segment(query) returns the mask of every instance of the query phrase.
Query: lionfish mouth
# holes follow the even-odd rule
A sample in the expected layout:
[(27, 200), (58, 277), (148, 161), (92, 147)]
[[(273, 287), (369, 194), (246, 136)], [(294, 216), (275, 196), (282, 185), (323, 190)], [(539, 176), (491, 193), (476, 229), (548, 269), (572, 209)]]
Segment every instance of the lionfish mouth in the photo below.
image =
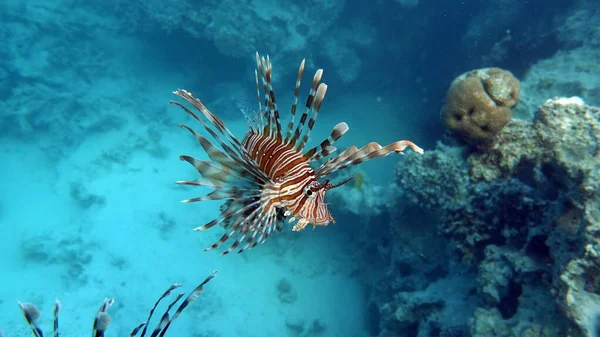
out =
[[(322, 215), (318, 218), (314, 216), (309, 217), (305, 216), (300, 212), (289, 218), (288, 223), (296, 222), (292, 229), (294, 231), (298, 231), (302, 230), (309, 225), (313, 225), (313, 229), (319, 226), (327, 226), (331, 222), (336, 222), (327, 208), (327, 204), (322, 201), (318, 203), (320, 208), (319, 213)], [(329, 179), (327, 179), (321, 183), (316, 183), (314, 187), (310, 189), (313, 195), (317, 195), (320, 191), (321, 195), (320, 198), (324, 199), (325, 193), (329, 190), (339, 187), (350, 181), (354, 177), (352, 176), (336, 184), (331, 184)], [(285, 216), (293, 214), (291, 211), (287, 211)]]

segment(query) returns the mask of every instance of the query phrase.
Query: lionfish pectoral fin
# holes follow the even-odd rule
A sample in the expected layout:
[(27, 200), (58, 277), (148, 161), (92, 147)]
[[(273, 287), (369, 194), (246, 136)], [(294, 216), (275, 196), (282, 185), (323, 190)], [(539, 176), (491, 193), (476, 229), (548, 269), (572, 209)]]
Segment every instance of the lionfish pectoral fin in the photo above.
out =
[(300, 231), (304, 229), (309, 223), (307, 219), (303, 218), (302, 218), (293, 226), (292, 230), (295, 231)]
[[(203, 103), (192, 94), (184, 90), (178, 90), (173, 93), (184, 99), (189, 103), (196, 108), (200, 115), (195, 114), (182, 103), (175, 101), (170, 101), (170, 103), (179, 106), (203, 126), (206, 131), (213, 137), (222, 150), (217, 148), (205, 138), (196, 133), (194, 130), (186, 126), (182, 126), (193, 134), (207, 152), (212, 159), (234, 170), (243, 170), (247, 173), (253, 176), (258, 180), (268, 180), (265, 174), (259, 170), (247, 160), (247, 152), (241, 143), (231, 132), (221, 120), (205, 107)], [(208, 122), (206, 122), (199, 116), (203, 116)]]
[(373, 159), (386, 156), (392, 153), (403, 153), (402, 151), (408, 147), (417, 153), (421, 154), (425, 151), (412, 142), (406, 140), (402, 140), (390, 144), (384, 147), (375, 142), (372, 142), (359, 149), (353, 146), (347, 149), (336, 157), (330, 159), (322, 165), (316, 170), (317, 177), (321, 177), (326, 176), (336, 171), (344, 168), (348, 166), (357, 165)]

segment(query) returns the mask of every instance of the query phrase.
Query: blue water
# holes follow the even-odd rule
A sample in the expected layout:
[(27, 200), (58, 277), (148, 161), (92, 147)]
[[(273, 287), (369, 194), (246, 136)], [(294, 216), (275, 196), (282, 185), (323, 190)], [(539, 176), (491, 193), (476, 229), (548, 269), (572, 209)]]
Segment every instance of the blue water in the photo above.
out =
[[(382, 145), (406, 138), (428, 151), (445, 136), (439, 113), (448, 85), (457, 75), (474, 68), (496, 66), (508, 69), (522, 81), (535, 64), (558, 53), (581, 46), (584, 42), (566, 39), (557, 27), (573, 10), (596, 12), (594, 1), (499, 1), (495, 2), (426, 0), (394, 1), (320, 0), (302, 4), (275, 0), (229, 1), (157, 1), (3, 0), (0, 4), (0, 245), (0, 328), (8, 336), (27, 336), (29, 332), (16, 301), (36, 303), (42, 314), (40, 324), (49, 335), (55, 297), (61, 301), (61, 336), (79, 336), (89, 333), (94, 315), (105, 297), (114, 297), (116, 302), (109, 310), (112, 320), (107, 336), (127, 335), (145, 317), (159, 295), (173, 282), (181, 282), (183, 291), (190, 291), (215, 269), (219, 274), (206, 286), (203, 295), (185, 311), (171, 329), (171, 336), (300, 336), (353, 337), (378, 335), (381, 329), (370, 305), (379, 283), (390, 273), (389, 264), (366, 269), (373, 252), (360, 249), (366, 240), (384, 240), (395, 215), (372, 216), (372, 204), (393, 205), (404, 200), (383, 200), (374, 191), (387, 189), (394, 184), (396, 164), (404, 158), (394, 155), (360, 165), (369, 196), (356, 197), (363, 211), (331, 202), (330, 211), (339, 217), (336, 225), (293, 233), (290, 226), (253, 250), (220, 258), (219, 251), (202, 252), (223, 234), (220, 228), (198, 233), (191, 231), (219, 214), (219, 201), (185, 204), (178, 201), (202, 195), (203, 189), (174, 185), (174, 181), (197, 179), (197, 172), (177, 157), (184, 154), (207, 158), (192, 136), (177, 126), (182, 123), (201, 129), (196, 122), (168, 101), (177, 98), (171, 92), (181, 87), (194, 93), (241, 139), (248, 128), (235, 100), (255, 105), (254, 51), (273, 57), (274, 86), (283, 120), (286, 126), (298, 64), (307, 58), (300, 103), (304, 102), (311, 76), (320, 67), (329, 88), (310, 143), (318, 144), (338, 121), (346, 121), (351, 129), (337, 147), (361, 146), (375, 140)], [(600, 104), (593, 74), (580, 90), (558, 85), (531, 96), (534, 106), (544, 102), (537, 98), (579, 94), (590, 104)], [(415, 237), (402, 248), (407, 252), (433, 251), (438, 246), (424, 238)], [(475, 276), (466, 270), (464, 279), (446, 275), (449, 283), (467, 294)], [(293, 300), (282, 300), (278, 284), (284, 280), (290, 283)], [(476, 301), (465, 305), (456, 325), (466, 325)], [(413, 327), (397, 326), (395, 336), (417, 336)], [(568, 27), (575, 33), (588, 34), (585, 25)], [(426, 222), (430, 214), (416, 214), (408, 217)], [(349, 187), (347, 193), (362, 193), (360, 187)], [(523, 110), (524, 119), (531, 118), (532, 111)], [(419, 213), (416, 205), (404, 211)], [(361, 198), (373, 198), (365, 207)], [(405, 224), (417, 236), (414, 224)], [(437, 290), (452, 293), (446, 286)], [(594, 51), (600, 44), (589, 43)]]

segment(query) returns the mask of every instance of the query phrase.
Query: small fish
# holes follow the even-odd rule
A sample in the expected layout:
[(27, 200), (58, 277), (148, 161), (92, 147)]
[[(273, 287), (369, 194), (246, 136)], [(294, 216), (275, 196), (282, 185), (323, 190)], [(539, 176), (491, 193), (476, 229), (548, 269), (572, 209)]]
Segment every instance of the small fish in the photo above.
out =
[[(180, 125), (194, 136), (211, 160), (200, 160), (183, 154), (180, 159), (193, 165), (202, 177), (192, 181), (177, 181), (181, 184), (209, 187), (213, 191), (201, 197), (183, 200), (187, 203), (211, 200), (225, 200), (219, 217), (193, 230), (202, 231), (217, 225), (224, 227), (226, 232), (219, 240), (205, 250), (215, 249), (232, 237), (236, 239), (222, 255), (226, 255), (243, 244), (238, 253), (265, 242), (272, 233), (281, 231), (284, 218), (295, 223), (292, 230), (299, 231), (310, 225), (325, 226), (334, 221), (324, 200), (327, 191), (342, 185), (350, 179), (334, 184), (327, 177), (336, 171), (393, 153), (403, 154), (403, 150), (408, 147), (418, 153), (423, 153), (422, 149), (408, 140), (398, 141), (383, 147), (374, 141), (361, 148), (352, 146), (313, 169), (310, 164), (331, 155), (338, 149), (332, 145), (350, 129), (344, 121), (335, 126), (328, 137), (316, 147), (306, 150), (306, 145), (317, 118), (327, 90), (327, 85), (320, 82), (324, 71), (319, 68), (313, 77), (303, 113), (297, 122), (296, 115), (300, 88), (306, 60), (302, 60), (298, 71), (289, 123), (285, 129), (280, 122), (280, 115), (272, 84), (272, 65), (269, 57), (261, 57), (257, 51), (255, 77), (258, 105), (258, 110), (253, 114), (245, 113), (249, 129), (241, 141), (232, 134), (222, 121), (191, 93), (181, 89), (173, 92), (198, 110), (194, 112), (176, 100), (169, 102), (180, 107), (199, 122), (216, 143), (212, 142), (186, 125)], [(261, 86), (264, 97), (264, 106), (261, 99)]]
[(363, 186), (365, 182), (365, 173), (361, 171), (359, 172), (357, 172), (354, 177), (354, 188), (359, 191), (362, 191)]

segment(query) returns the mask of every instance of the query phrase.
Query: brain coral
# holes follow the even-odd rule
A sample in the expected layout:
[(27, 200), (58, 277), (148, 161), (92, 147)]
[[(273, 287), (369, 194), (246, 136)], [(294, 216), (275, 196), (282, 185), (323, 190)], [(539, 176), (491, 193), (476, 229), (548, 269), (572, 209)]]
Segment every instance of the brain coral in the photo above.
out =
[(441, 111), (441, 116), (444, 123), (449, 130), (470, 142), (480, 142), (493, 138), (511, 120), (511, 108), (517, 105), (520, 94), (520, 83), (510, 72), (497, 68), (484, 68), (465, 73), (457, 77), (451, 84), (446, 97), (446, 102)]

